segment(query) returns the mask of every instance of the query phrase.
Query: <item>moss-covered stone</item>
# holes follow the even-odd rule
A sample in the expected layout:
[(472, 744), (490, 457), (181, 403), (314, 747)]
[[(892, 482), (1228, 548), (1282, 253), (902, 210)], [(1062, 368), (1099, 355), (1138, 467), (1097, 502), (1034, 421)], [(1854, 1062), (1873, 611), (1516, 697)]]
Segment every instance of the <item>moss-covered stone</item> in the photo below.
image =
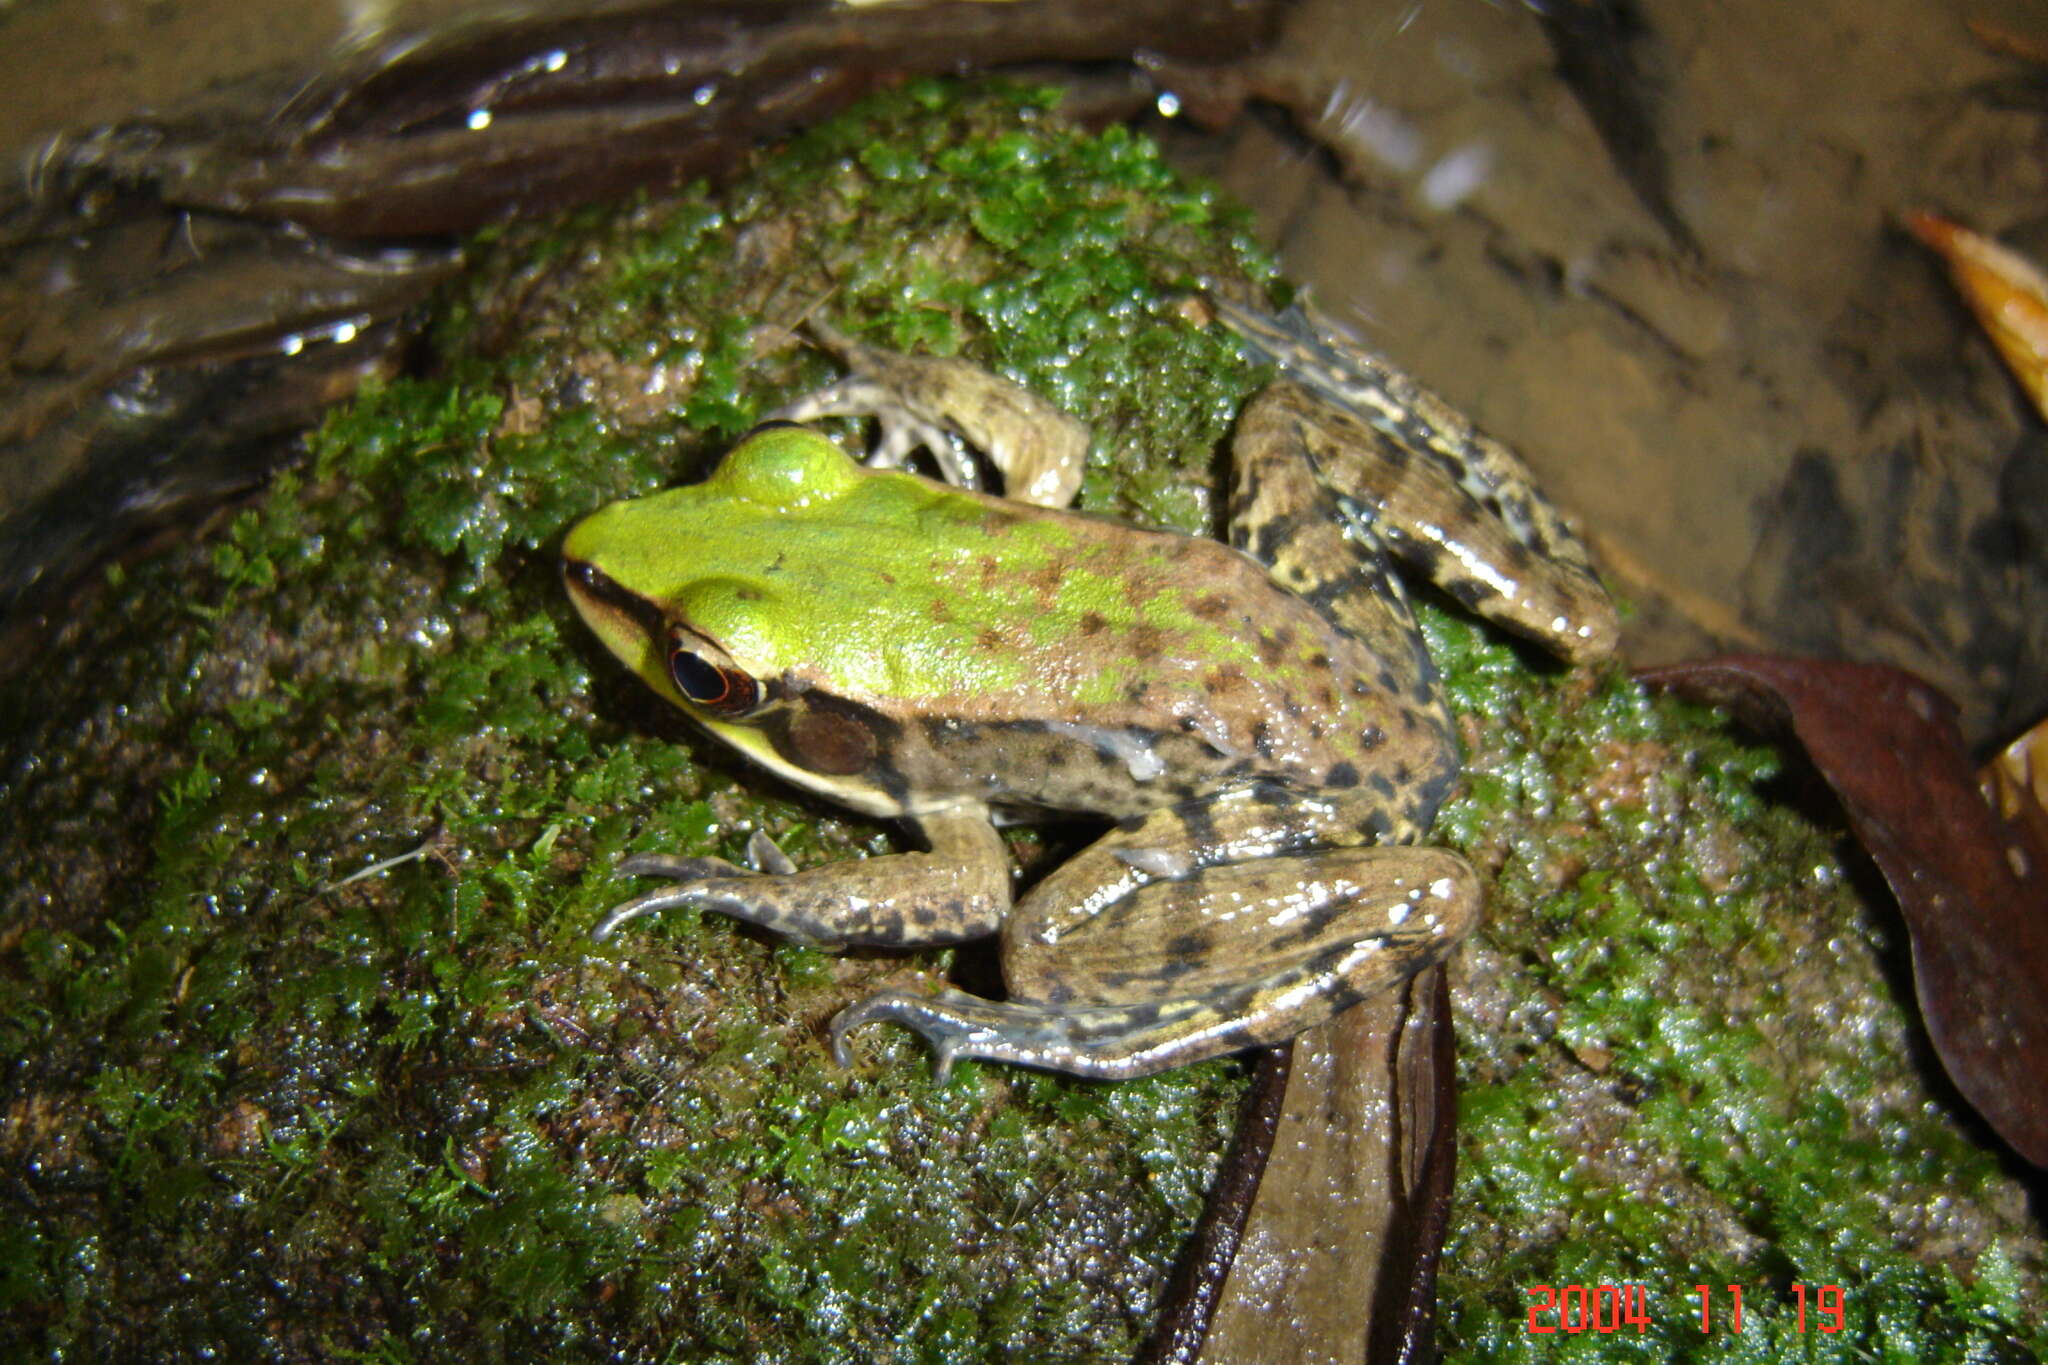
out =
[[(778, 148), (732, 189), (504, 230), (476, 246), (484, 268), (440, 310), (427, 372), (368, 390), (325, 425), (303, 466), (187, 548), (122, 574), (5, 693), (0, 830), (0, 1059), (5, 1062), (0, 1341), (49, 1358), (666, 1358), (711, 1361), (1123, 1360), (1136, 1347), (1226, 1139), (1243, 1077), (1229, 1061), (1115, 1086), (966, 1064), (944, 1088), (907, 1032), (872, 1031), (873, 1065), (842, 1073), (819, 1039), (824, 1020), (886, 976), (942, 969), (989, 989), (991, 954), (829, 957), (685, 911), (642, 922), (600, 949), (587, 929), (634, 885), (610, 871), (630, 851), (738, 854), (761, 827), (803, 864), (886, 849), (887, 833), (800, 800), (691, 737), (579, 631), (557, 584), (551, 544), (595, 505), (693, 476), (772, 405), (832, 373), (789, 327), (815, 308), (887, 345), (982, 357), (1094, 424), (1086, 506), (1158, 524), (1210, 529), (1215, 451), (1256, 376), (1184, 304), (1201, 277), (1271, 277), (1238, 216), (1174, 175), (1142, 138), (1064, 125), (1045, 94), (915, 84)], [(1828, 827), (1783, 801), (1774, 760), (1687, 707), (1536, 664), (1471, 623), (1430, 610), (1427, 625), (1456, 688), (1474, 771), (1440, 833), (1498, 877), (1490, 924), (1462, 967), (1464, 1182), (1446, 1285), (1445, 1333), (1457, 1358), (2017, 1359), (2042, 1348), (2041, 1249), (2018, 1186), (1954, 1118), (1898, 1005), (1889, 914), (1860, 902)], [(1526, 1336), (1529, 1285), (1646, 1283), (1654, 1334)], [(1845, 1285), (1852, 1332), (1792, 1334), (1792, 1283)], [(1700, 1337), (1692, 1284), (1745, 1284), (1745, 1334)], [(1063, 830), (1019, 838), (1019, 857), (1040, 867), (1082, 836)]]
[[(1465, 1360), (1958, 1361), (2035, 1359), (2043, 1348), (2042, 1247), (2025, 1190), (1948, 1091), (1913, 1018), (1897, 913), (1840, 830), (1825, 796), (1785, 779), (1778, 756), (1726, 732), (1709, 713), (1645, 693), (1620, 675), (1531, 691), (1513, 651), (1481, 632), (1435, 617), (1432, 644), (1452, 674), (1472, 758), (1470, 793), (1446, 810), (1437, 831), (1495, 877), (1491, 921), (1460, 967), (1461, 1213), (1446, 1258), (1442, 1315), (1453, 1358)], [(1529, 1333), (1537, 1286), (1641, 1286), (1645, 1331)], [(1700, 1284), (1709, 1286), (1712, 1332), (1702, 1333)], [(1742, 1329), (1734, 1330), (1732, 1285), (1741, 1286)], [(1565, 1319), (1554, 1306), (1533, 1320), (1556, 1328)]]

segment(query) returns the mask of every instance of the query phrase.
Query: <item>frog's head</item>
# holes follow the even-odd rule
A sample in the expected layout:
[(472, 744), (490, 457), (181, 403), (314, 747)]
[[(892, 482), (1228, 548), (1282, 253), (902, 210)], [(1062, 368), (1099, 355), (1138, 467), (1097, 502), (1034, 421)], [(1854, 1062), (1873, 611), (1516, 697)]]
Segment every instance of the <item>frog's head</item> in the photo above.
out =
[(792, 662), (780, 645), (799, 614), (772, 582), (777, 554), (759, 535), (797, 536), (818, 511), (850, 492), (861, 476), (855, 464), (825, 437), (794, 424), (776, 423), (750, 432), (704, 482), (606, 506), (574, 526), (563, 544), (563, 570), (570, 596), (584, 619), (608, 648), (665, 698), (704, 721), (743, 719), (764, 700), (764, 681), (779, 675)]
[(897, 815), (900, 804), (884, 796), (870, 772), (892, 726), (875, 708), (847, 699), (833, 680), (874, 671), (875, 643), (847, 624), (861, 609), (833, 601), (835, 590), (817, 571), (848, 538), (846, 502), (872, 477), (822, 435), (791, 423), (774, 423), (751, 432), (702, 483), (606, 506), (574, 526), (563, 544), (563, 576), (575, 607), (601, 641), (658, 693), (707, 729), (786, 777), (861, 809)]

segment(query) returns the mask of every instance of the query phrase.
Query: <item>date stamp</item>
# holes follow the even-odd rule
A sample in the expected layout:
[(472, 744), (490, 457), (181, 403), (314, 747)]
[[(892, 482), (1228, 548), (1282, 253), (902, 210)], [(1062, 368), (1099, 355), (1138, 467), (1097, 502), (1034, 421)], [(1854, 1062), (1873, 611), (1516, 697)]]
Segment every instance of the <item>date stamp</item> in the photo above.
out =
[[(1644, 1284), (1606, 1284), (1534, 1285), (1524, 1291), (1531, 1298), (1526, 1327), (1527, 1334), (1615, 1333), (1631, 1328), (1642, 1334), (1655, 1323), (1649, 1291)], [(1789, 1286), (1794, 1331), (1840, 1332), (1845, 1327), (1847, 1302), (1843, 1288), (1834, 1284), (1812, 1285), (1796, 1283)], [(1697, 1327), (1704, 1335), (1719, 1332), (1741, 1333), (1744, 1329), (1742, 1285), (1693, 1285), (1697, 1303)]]

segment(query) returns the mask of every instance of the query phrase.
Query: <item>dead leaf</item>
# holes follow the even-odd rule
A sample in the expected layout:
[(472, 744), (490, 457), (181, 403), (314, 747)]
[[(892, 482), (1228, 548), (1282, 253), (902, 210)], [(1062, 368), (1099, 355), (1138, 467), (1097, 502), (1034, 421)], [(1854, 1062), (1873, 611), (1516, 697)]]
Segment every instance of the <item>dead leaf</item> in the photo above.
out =
[(1965, 25), (1974, 37), (1988, 50), (2038, 65), (2048, 65), (2048, 43), (2038, 37), (1983, 17), (1971, 16), (1965, 19)]
[(1419, 1362), (1433, 1358), (1435, 1279), (1448, 1220), (1455, 1150), (1454, 1045), (1443, 973), (1433, 970), (1417, 976), (1404, 990), (1364, 1002), (1295, 1041), (1269, 1158), (1228, 1263), (1209, 1262), (1199, 1291), (1213, 1311), (1205, 1336), (1194, 1336), (1175, 1302), (1147, 1365), (1266, 1365)]
[(1212, 1187), (1201, 1218), (1166, 1293), (1155, 1334), (1133, 1365), (1190, 1365), (1198, 1359), (1239, 1246), (1279, 1126), (1291, 1068), (1292, 1043), (1257, 1053), (1253, 1079), (1245, 1100), (1231, 1150)]
[(2024, 880), (2048, 859), (2048, 719), (2018, 737), (1979, 771), (1981, 791), (1997, 817), (2010, 831), (2007, 855), (2016, 876)]
[(2008, 366), (2043, 416), (2048, 418), (2048, 278), (2025, 257), (1987, 237), (1933, 214), (1921, 212), (1908, 215), (1907, 226), (1921, 241), (1944, 257), (1956, 284)]

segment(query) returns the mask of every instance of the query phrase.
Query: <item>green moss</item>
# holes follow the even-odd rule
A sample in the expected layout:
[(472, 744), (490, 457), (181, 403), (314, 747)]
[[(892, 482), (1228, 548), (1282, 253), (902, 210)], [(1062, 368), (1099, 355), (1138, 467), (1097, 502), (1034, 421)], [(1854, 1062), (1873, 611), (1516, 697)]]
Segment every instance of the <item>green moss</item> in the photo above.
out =
[[(979, 356), (1093, 423), (1087, 506), (1163, 525), (1210, 528), (1214, 452), (1253, 379), (1217, 330), (1189, 326), (1178, 308), (1199, 277), (1271, 275), (1237, 214), (1172, 174), (1144, 139), (1065, 126), (1044, 94), (913, 84), (794, 139), (730, 189), (491, 232), (474, 247), (484, 268), (444, 302), (428, 373), (367, 389), (312, 439), (310, 460), (189, 550), (117, 575), (32, 681), (9, 684), (0, 824), (0, 1052), (8, 1071), (0, 1341), (51, 1359), (190, 1355), (285, 1359), (659, 1356), (703, 1361), (1118, 1360), (1131, 1354), (1216, 1163), (1243, 1080), (1232, 1062), (1111, 1086), (966, 1064), (944, 1088), (907, 1032), (872, 1030), (860, 1070), (834, 1068), (819, 1033), (836, 1008), (911, 968), (988, 980), (989, 953), (835, 957), (766, 940), (719, 917), (672, 911), (598, 947), (588, 928), (636, 884), (611, 870), (630, 851), (739, 855), (760, 827), (804, 865), (887, 850), (886, 833), (799, 801), (688, 735), (572, 621), (551, 553), (569, 523), (598, 504), (693, 476), (770, 407), (832, 372), (788, 327), (811, 308), (885, 344)], [(1474, 773), (1439, 831), (1497, 877), (1491, 925), (1466, 960), (1463, 1184), (1445, 1333), (1467, 1360), (1557, 1346), (1522, 1334), (1525, 1284), (1606, 1277), (1651, 1284), (1663, 1323), (1629, 1350), (1667, 1360), (1817, 1349), (1783, 1335), (1786, 1285), (1830, 1279), (1850, 1287), (1854, 1351), (1900, 1356), (1923, 1341), (2041, 1342), (2041, 1255), (2008, 1179), (1926, 1091), (1910, 1026), (1889, 1000), (1884, 942), (1817, 827), (1770, 791), (1776, 761), (1690, 708), (1532, 668), (1488, 631), (1428, 613), (1468, 728)], [(1745, 1283), (1758, 1333), (1688, 1341), (1682, 1304), (1694, 1282)], [(1017, 846), (1039, 868), (1073, 845), (1058, 832)]]
[[(2043, 1348), (2042, 1309), (1996, 1287), (2020, 1254), (2038, 1294), (2042, 1250), (2011, 1176), (1927, 1090), (1922, 1039), (1894, 996), (1893, 913), (1858, 899), (1824, 831), (1761, 789), (1781, 766), (1777, 754), (1740, 742), (1695, 708), (1646, 696), (1624, 679), (1515, 695), (1511, 651), (1465, 623), (1430, 618), (1436, 653), (1458, 663), (1461, 706), (1483, 706), (1496, 723), (1469, 732), (1484, 779), (1439, 824), (1497, 879), (1491, 923), (1464, 962), (1460, 1201), (1469, 1209), (1446, 1256), (1444, 1329), (1451, 1358), (1475, 1360), (2022, 1360)], [(1531, 1289), (1571, 1285), (1643, 1285), (1650, 1324), (1643, 1332), (1530, 1335)], [(1843, 1331), (1822, 1332), (1816, 1295), (1828, 1284), (1843, 1287)], [(1712, 1287), (1716, 1329), (1701, 1333), (1698, 1284)], [(1742, 1286), (1744, 1328), (1731, 1330), (1729, 1284)]]

